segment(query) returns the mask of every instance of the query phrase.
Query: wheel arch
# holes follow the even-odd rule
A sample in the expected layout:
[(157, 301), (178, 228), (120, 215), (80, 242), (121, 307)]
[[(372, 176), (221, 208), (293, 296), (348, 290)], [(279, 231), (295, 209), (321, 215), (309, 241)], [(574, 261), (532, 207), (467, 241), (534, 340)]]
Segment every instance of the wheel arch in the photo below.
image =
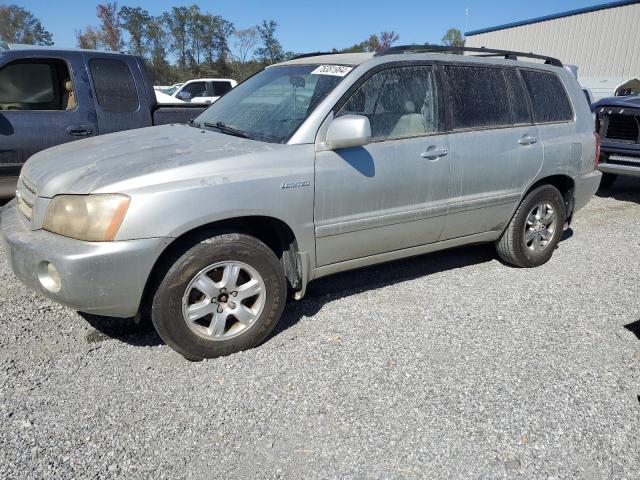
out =
[(176, 238), (167, 246), (156, 260), (146, 283), (139, 308), (139, 316), (148, 317), (148, 309), (152, 296), (167, 270), (182, 254), (198, 243), (217, 234), (228, 233), (242, 233), (253, 236), (267, 245), (281, 261), (289, 287), (294, 290), (299, 290), (303, 288), (306, 281), (303, 277), (303, 268), (302, 261), (299, 256), (298, 242), (293, 230), (286, 222), (274, 217), (255, 215), (230, 218), (216, 221), (199, 226), (185, 232)]
[(561, 174), (547, 176), (539, 179), (528, 188), (523, 195), (520, 204), (535, 189), (543, 185), (551, 185), (559, 190), (563, 198), (565, 209), (566, 218), (569, 223), (573, 212), (574, 195), (575, 187), (575, 182), (573, 178), (567, 175)]

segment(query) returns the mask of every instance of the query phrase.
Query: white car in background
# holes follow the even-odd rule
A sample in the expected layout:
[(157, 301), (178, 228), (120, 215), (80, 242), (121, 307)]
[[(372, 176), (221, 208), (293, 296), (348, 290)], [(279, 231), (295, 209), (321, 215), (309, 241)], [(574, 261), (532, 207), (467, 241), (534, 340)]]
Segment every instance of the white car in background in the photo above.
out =
[(182, 103), (180, 102), (205, 104), (215, 102), (219, 98), (237, 85), (237, 81), (230, 79), (199, 79), (191, 80), (185, 83), (170, 95), (160, 95), (156, 92), (157, 101), (160, 103)]

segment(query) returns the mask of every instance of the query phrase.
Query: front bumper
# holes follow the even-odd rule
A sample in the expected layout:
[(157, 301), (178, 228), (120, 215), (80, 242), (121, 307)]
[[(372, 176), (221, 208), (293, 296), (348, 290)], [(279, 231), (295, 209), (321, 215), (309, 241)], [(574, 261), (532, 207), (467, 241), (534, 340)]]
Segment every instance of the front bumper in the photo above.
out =
[(574, 179), (575, 184), (573, 213), (574, 213), (582, 209), (596, 193), (600, 185), (602, 174), (600, 171), (595, 170), (588, 173), (576, 176)]
[[(31, 231), (17, 210), (15, 199), (0, 211), (0, 228), (2, 241), (9, 264), (15, 275), (30, 288), (59, 303), (80, 311), (100, 315), (125, 318), (135, 316), (138, 312), (146, 282), (157, 259), (172, 239), (168, 238), (158, 238), (109, 242), (85, 242), (64, 237), (42, 230)], [(44, 287), (38, 276), (38, 271), (45, 262), (53, 264), (59, 273), (61, 284), (60, 291), (54, 292)]]

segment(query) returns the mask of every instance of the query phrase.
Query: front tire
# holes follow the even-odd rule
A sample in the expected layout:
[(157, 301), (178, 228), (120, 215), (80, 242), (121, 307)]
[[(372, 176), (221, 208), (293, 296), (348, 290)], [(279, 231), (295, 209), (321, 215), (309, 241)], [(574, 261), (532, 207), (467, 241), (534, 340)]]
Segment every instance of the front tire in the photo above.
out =
[(518, 208), (509, 225), (496, 245), (497, 251), (502, 260), (514, 266), (526, 268), (537, 267), (549, 261), (560, 240), (566, 220), (566, 214), (563, 198), (558, 189), (551, 185), (542, 185), (528, 194)]
[(287, 299), (287, 286), (282, 265), (272, 250), (254, 237), (238, 233), (230, 233), (207, 238), (190, 248), (169, 267), (152, 300), (151, 313), (153, 323), (159, 335), (169, 346), (188, 359), (199, 360), (227, 355), (255, 347), (265, 340), (280, 320)]

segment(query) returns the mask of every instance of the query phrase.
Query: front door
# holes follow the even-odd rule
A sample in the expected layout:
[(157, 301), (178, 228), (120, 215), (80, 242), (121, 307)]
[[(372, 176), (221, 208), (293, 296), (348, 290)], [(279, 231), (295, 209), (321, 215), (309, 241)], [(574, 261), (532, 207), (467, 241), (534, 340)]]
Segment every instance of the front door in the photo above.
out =
[(442, 134), (436, 78), (433, 65), (414, 65), (387, 68), (374, 73), (355, 91), (338, 111), (335, 116), (352, 114), (368, 116), (372, 131), (372, 141), (368, 146), (317, 152), (316, 160), (315, 195), (315, 220), (317, 265), (321, 266), (439, 241), (443, 229), (449, 185), (449, 135)]
[(45, 53), (38, 55), (30, 54), (28, 58), (18, 57), (20, 51), (16, 51), (16, 55), (9, 55), (0, 69), (0, 177), (13, 176), (17, 175), (21, 167), (30, 156), (40, 151), (53, 146), (97, 134), (98, 130), (94, 102), (86, 101), (91, 98), (88, 82), (81, 55), (77, 53), (70, 53), (65, 59), (48, 57)]

